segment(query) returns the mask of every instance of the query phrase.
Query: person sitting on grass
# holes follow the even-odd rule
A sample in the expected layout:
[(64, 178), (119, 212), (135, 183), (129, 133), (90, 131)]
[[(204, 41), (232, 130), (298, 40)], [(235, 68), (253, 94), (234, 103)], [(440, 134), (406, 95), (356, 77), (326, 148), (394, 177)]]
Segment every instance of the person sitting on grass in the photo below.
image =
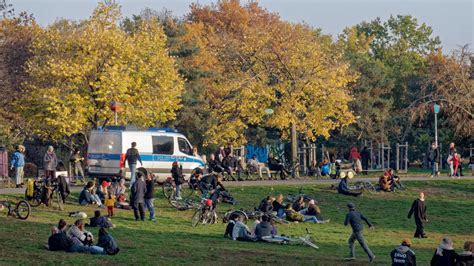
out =
[(236, 221), (238, 217), (238, 215), (233, 214), (229, 219), (229, 221), (226, 227), (225, 233), (224, 234), (224, 238), (228, 239), (233, 240), (233, 229), (235, 225)]
[(413, 252), (410, 248), (411, 244), (411, 240), (407, 238), (402, 241), (401, 245), (396, 248), (390, 253), (392, 264), (392, 266), (416, 266), (416, 259), (415, 252)]
[(282, 194), (279, 194), (277, 198), (272, 198), (272, 208), (273, 212), (276, 212), (277, 217), (282, 218), (285, 216), (285, 207), (283, 204), (284, 198)]
[(248, 226), (243, 223), (243, 216), (237, 216), (239, 217), (235, 220), (235, 224), (233, 228), (232, 234), (232, 238), (233, 240), (244, 241), (255, 241), (254, 237), (253, 239), (250, 232)]
[(261, 222), (258, 224), (257, 225), (255, 229), (255, 236), (257, 240), (261, 241), (263, 237), (268, 236), (272, 236), (274, 231), (276, 231), (273, 226), (270, 222), (270, 217), (266, 216), (268, 215), (263, 215), (261, 219)]
[(310, 216), (304, 215), (296, 211), (292, 208), (291, 204), (287, 204), (286, 207), (286, 217), (288, 221), (301, 222), (305, 222), (322, 223), (326, 223), (329, 221), (320, 221), (315, 217), (317, 216)]
[(390, 175), (389, 170), (388, 170), (383, 173), (383, 174), (379, 179), (379, 186), (381, 191), (389, 192), (393, 191), (391, 189), (392, 185), (390, 179)]
[(473, 255), (474, 247), (474, 242), (468, 241), (467, 240), (464, 244), (464, 251), (456, 255), (456, 266), (470, 266), (474, 265), (474, 253)]
[(325, 159), (320, 163), (321, 173), (321, 175), (324, 176), (329, 176), (331, 171), (331, 162), (329, 160)]
[(303, 196), (299, 196), (295, 202), (293, 203), (292, 207), (294, 210), (299, 212), (300, 211), (304, 209), (305, 207), (304, 197)]
[(401, 184), (401, 180), (399, 176), (395, 175), (393, 168), (388, 170), (389, 174), (389, 179), (391, 186), (391, 190), (394, 191), (396, 187), (396, 189), (404, 189), (403, 185)]
[(431, 265), (434, 266), (448, 266), (455, 265), (456, 253), (453, 247), (453, 243), (449, 238), (445, 237), (444, 237), (435, 252), (431, 260)]
[(48, 239), (48, 249), (52, 251), (64, 251), (73, 253), (74, 252), (81, 253), (100, 254), (104, 254), (103, 250), (101, 251), (97, 248), (84, 245), (78, 245), (67, 235), (65, 231), (67, 224), (63, 219), (59, 220), (57, 229), (52, 229), (52, 235)]
[(273, 211), (272, 197), (270, 196), (268, 196), (262, 200), (259, 205), (258, 210), (264, 213), (269, 213)]
[(97, 204), (98, 207), (104, 208), (100, 199), (94, 192), (94, 183), (90, 180), (85, 187), (83, 189), (80, 194), (79, 199), (79, 204), (84, 206), (90, 204)]
[(103, 248), (104, 252), (109, 255), (116, 255), (120, 250), (114, 238), (109, 234), (105, 228), (100, 228), (99, 231), (99, 238), (98, 243), (97, 245), (102, 248)]
[(306, 216), (313, 216), (317, 218), (320, 224), (321, 223), (326, 223), (330, 221), (330, 219), (326, 220), (323, 220), (321, 216), (321, 212), (319, 206), (317, 205), (315, 200), (311, 199), (308, 203), (308, 208), (306, 208), (300, 211), (300, 213)]
[(349, 187), (348, 186), (348, 177), (343, 177), (345, 178), (342, 178), (338, 186), (338, 193), (340, 194), (354, 196), (356, 197), (361, 195), (363, 193), (361, 192), (356, 192), (350, 191)]
[(252, 238), (256, 238), (256, 233), (255, 235), (256, 227), (261, 223), (263, 215), (259, 214), (257, 214), (254, 220), (254, 224), (253, 222), (251, 229), (250, 233), (251, 231), (251, 236)]
[(86, 225), (91, 227), (110, 228), (114, 228), (115, 226), (108, 217), (101, 216), (101, 212), (98, 210), (96, 210), (94, 214), (94, 217), (90, 218), (90, 224)]
[(94, 241), (92, 233), (89, 232), (84, 230), (84, 224), (82, 219), (77, 219), (74, 224), (69, 228), (68, 235), (76, 245), (83, 246), (88, 246), (94, 249), (98, 253), (102, 253), (104, 252), (103, 248), (96, 246), (93, 245), (93, 241)]

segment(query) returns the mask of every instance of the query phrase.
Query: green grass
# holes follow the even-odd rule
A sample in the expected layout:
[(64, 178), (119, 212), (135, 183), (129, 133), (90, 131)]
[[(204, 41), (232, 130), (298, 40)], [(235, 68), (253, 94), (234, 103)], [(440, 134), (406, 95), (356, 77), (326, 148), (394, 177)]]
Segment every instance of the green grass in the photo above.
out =
[[(351, 229), (343, 225), (347, 202), (353, 201), (358, 209), (366, 215), (375, 225), (375, 231), (365, 230), (365, 235), (370, 247), (376, 255), (376, 264), (389, 265), (389, 252), (406, 237), (412, 237), (415, 228), (414, 221), (406, 219), (407, 211), (420, 190), (426, 191), (429, 223), (426, 228), (429, 239), (413, 239), (413, 247), (420, 265), (427, 265), (441, 238), (446, 235), (452, 238), (459, 252), (465, 240), (473, 240), (474, 221), (471, 210), (474, 203), (474, 181), (463, 180), (449, 181), (410, 182), (408, 191), (391, 193), (367, 193), (358, 198), (349, 198), (327, 189), (328, 185), (304, 186), (304, 192), (314, 196), (319, 202), (324, 216), (331, 219), (330, 224), (304, 224), (278, 225), (278, 232), (289, 235), (304, 235), (305, 228), (310, 228), (321, 249), (317, 250), (304, 246), (293, 246), (264, 243), (246, 243), (222, 239), (226, 224), (191, 227), (192, 211), (178, 211), (169, 207), (158, 190), (156, 202), (158, 222), (134, 222), (132, 211), (116, 210), (117, 217), (112, 220), (118, 227), (109, 231), (119, 243), (121, 251), (117, 256), (98, 256), (46, 251), (43, 247), (47, 240), (50, 229), (61, 217), (73, 224), (74, 218), (67, 217), (67, 211), (84, 210), (89, 216), (93, 214), (94, 208), (78, 206), (75, 202), (78, 194), (73, 194), (64, 213), (52, 208), (41, 207), (34, 209), (31, 217), (25, 222), (10, 217), (0, 216), (0, 265), (11, 264), (133, 264), (189, 264), (198, 265), (221, 264), (251, 264), (324, 265), (355, 265), (367, 263), (367, 258), (360, 246), (356, 246), (356, 261), (349, 263), (343, 262), (343, 258), (348, 255), (347, 240)], [(297, 192), (300, 186), (276, 186), (270, 187), (250, 187), (232, 188), (231, 192), (239, 202), (236, 208), (252, 208), (265, 196), (271, 194)], [(230, 205), (221, 204), (218, 211), (223, 212), (230, 208)], [(93, 234), (97, 237), (97, 229), (92, 229)], [(21, 196), (9, 196), (10, 200)]]

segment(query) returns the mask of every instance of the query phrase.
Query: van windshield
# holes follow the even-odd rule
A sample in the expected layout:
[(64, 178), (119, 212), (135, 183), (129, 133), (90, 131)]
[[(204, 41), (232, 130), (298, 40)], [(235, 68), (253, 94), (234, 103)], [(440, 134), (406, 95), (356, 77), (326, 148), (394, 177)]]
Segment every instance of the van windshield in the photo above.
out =
[(192, 150), (188, 142), (183, 138), (178, 138), (178, 140), (179, 150), (183, 153), (188, 155), (192, 155)]
[(107, 133), (103, 132), (105, 133), (97, 133), (91, 134), (91, 137), (89, 143), (88, 149), (88, 153), (105, 153), (109, 154), (113, 153), (116, 154), (120, 154), (121, 152), (121, 141), (120, 135)]

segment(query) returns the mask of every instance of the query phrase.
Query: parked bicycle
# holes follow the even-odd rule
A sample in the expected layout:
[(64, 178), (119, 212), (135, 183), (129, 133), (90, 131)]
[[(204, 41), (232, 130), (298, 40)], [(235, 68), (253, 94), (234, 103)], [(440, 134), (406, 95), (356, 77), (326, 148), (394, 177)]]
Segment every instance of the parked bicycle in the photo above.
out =
[(31, 213), (31, 208), (29, 203), (25, 200), (21, 200), (15, 204), (14, 202), (7, 200), (2, 200), (4, 201), (0, 201), (0, 209), (8, 208), (7, 216), (13, 216), (18, 218), (22, 220), (26, 220), (29, 216)]
[(201, 203), (191, 198), (187, 198), (179, 199), (179, 200), (175, 198), (171, 197), (168, 201), (170, 204), (172, 206), (179, 210), (183, 210), (198, 209), (201, 205)]
[(298, 237), (291, 237), (283, 235), (268, 236), (262, 237), (262, 240), (272, 243), (286, 244), (295, 245), (307, 245), (313, 248), (318, 249), (320, 248), (315, 244), (315, 239), (311, 236), (311, 232), (306, 228), (306, 233), (308, 233), (304, 236)]
[(261, 216), (266, 215), (272, 220), (277, 223), (284, 224), (289, 224), (289, 221), (288, 221), (284, 219), (280, 218), (273, 213), (265, 213), (257, 210), (249, 211), (247, 211), (242, 209), (240, 210), (230, 210), (225, 213), (223, 217), (223, 222), (225, 223), (229, 222), (232, 218), (238, 216), (243, 217), (243, 223), (247, 223), (248, 219), (254, 220)]
[(378, 190), (376, 185), (375, 187), (371, 182), (367, 181), (356, 181), (358, 182), (354, 182), (354, 184), (350, 186), (349, 185), (349, 189), (354, 190), (364, 190), (376, 192)]
[(212, 200), (207, 199), (203, 201), (200, 206), (195, 212), (192, 218), (192, 226), (195, 227), (199, 224), (213, 224), (218, 223), (218, 216), (216, 211), (214, 207), (213, 208)]
[[(59, 184), (57, 179), (53, 179), (51, 182), (45, 181), (34, 181), (33, 188), (27, 188), (25, 192), (25, 198), (29, 203), (30, 207), (39, 207), (42, 203), (49, 207), (52, 206), (53, 202), (56, 202), (58, 207), (61, 211), (65, 209), (64, 208), (65, 198), (68, 196), (62, 194), (59, 189)], [(30, 190), (28, 189), (32, 189), (32, 193)]]
[(304, 193), (303, 192), (302, 188), (300, 186), (299, 192), (297, 194), (289, 193), (287, 194), (286, 199), (289, 202), (294, 202), (301, 196), (303, 197), (305, 202), (310, 202), (308, 201), (315, 199), (309, 195), (308, 195)]
[[(164, 195), (166, 199), (175, 198), (176, 192), (176, 185), (173, 179), (174, 178), (168, 177), (165, 182), (164, 182), (162, 187), (163, 195)], [(181, 187), (180, 193), (182, 198), (188, 198), (195, 194), (197, 188), (195, 183), (190, 182), (190, 180), (185, 180)]]

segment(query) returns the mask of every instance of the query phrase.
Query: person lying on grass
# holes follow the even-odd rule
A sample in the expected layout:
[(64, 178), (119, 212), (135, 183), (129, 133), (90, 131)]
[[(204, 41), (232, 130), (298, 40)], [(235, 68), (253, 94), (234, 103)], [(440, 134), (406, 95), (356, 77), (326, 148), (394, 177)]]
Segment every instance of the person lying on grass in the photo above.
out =
[(88, 246), (95, 250), (99, 253), (103, 253), (104, 252), (103, 248), (96, 246), (94, 246), (94, 239), (92, 233), (85, 230), (84, 228), (84, 224), (82, 219), (79, 219), (75, 221), (75, 222), (69, 229), (67, 234), (69, 238), (71, 238), (73, 242), (77, 245), (82, 246)]
[(243, 223), (243, 219), (245, 219), (241, 216), (238, 216), (235, 221), (235, 224), (233, 228), (232, 234), (232, 238), (233, 240), (244, 241), (255, 241), (255, 238), (252, 237), (250, 232), (248, 226)]
[(90, 218), (90, 223), (85, 225), (91, 227), (110, 228), (114, 228), (115, 226), (108, 217), (101, 216), (101, 212), (98, 210), (97, 209), (94, 213), (94, 217)]
[(97, 247), (93, 247), (85, 245), (81, 245), (77, 244), (67, 235), (65, 231), (67, 224), (63, 219), (59, 220), (57, 228), (53, 228), (51, 236), (48, 239), (48, 243), (47, 248), (52, 251), (64, 251), (74, 253), (76, 252), (79, 253), (102, 254), (104, 254), (103, 248)]
[(329, 221), (319, 221), (316, 216), (304, 215), (298, 212), (293, 209), (291, 204), (290, 203), (286, 205), (286, 217), (288, 221), (301, 222), (307, 222), (322, 223), (326, 223)]

